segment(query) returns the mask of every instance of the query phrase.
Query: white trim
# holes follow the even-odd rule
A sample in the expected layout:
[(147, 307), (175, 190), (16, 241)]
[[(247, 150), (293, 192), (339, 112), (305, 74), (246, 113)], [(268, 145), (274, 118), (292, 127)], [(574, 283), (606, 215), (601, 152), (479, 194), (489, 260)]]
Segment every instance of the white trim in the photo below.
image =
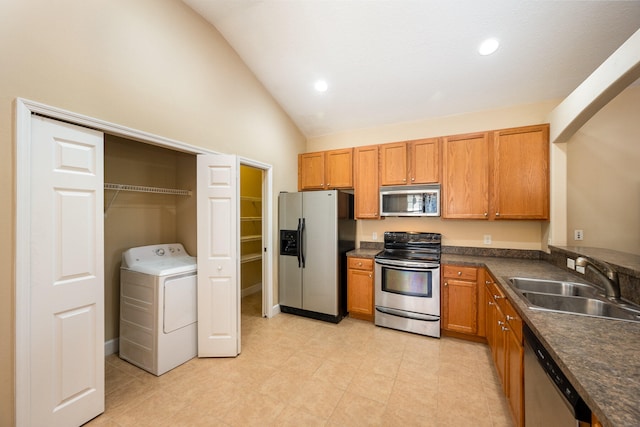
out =
[[(220, 153), (156, 135), (21, 98), (16, 98), (15, 103), (16, 125), (15, 136), (16, 152), (15, 215), (15, 273), (14, 277), (15, 289), (15, 410), (16, 426), (30, 426), (30, 361), (29, 342), (30, 320), (30, 295), (29, 291), (30, 275), (30, 197), (25, 197), (30, 193), (31, 135), (31, 114), (38, 114), (102, 131), (110, 134), (191, 154), (220, 154)], [(272, 264), (273, 260), (272, 213), (272, 166), (244, 158), (241, 163), (264, 169), (266, 176), (263, 192), (265, 196), (263, 230), (266, 222), (265, 243), (267, 249), (263, 264), (263, 307), (267, 307), (267, 317), (271, 317), (274, 311), (271, 306), (272, 296)]]
[(15, 409), (16, 426), (27, 426), (31, 424), (30, 412), (30, 353), (29, 349), (30, 313), (30, 252), (31, 248), (29, 239), (30, 233), (30, 214), (31, 208), (30, 197), (23, 197), (30, 192), (31, 134), (31, 111), (19, 98), (15, 103), (16, 125), (16, 181), (15, 194), (16, 218), (14, 239), (15, 245), (15, 274), (14, 278), (15, 296)]
[(280, 306), (281, 305), (277, 304), (273, 306), (271, 311), (272, 311), (273, 316), (277, 315), (281, 313)]
[(273, 317), (274, 313), (272, 305), (273, 297), (273, 208), (273, 199), (272, 195), (273, 181), (273, 168), (271, 165), (240, 157), (240, 164), (257, 168), (263, 170), (264, 174), (262, 193), (263, 198), (262, 209), (262, 226), (263, 244), (266, 250), (263, 254), (262, 273), (262, 291), (263, 295), (262, 308), (262, 316), (269, 318)]
[(119, 352), (119, 338), (115, 338), (105, 342), (104, 346), (105, 348), (105, 357)]
[(83, 115), (22, 98), (17, 98), (16, 103), (25, 107), (29, 113), (40, 114), (51, 118), (68, 122), (102, 131), (102, 132), (142, 142), (160, 146), (191, 154), (222, 154), (215, 151), (205, 149), (188, 144), (182, 142), (146, 132)]

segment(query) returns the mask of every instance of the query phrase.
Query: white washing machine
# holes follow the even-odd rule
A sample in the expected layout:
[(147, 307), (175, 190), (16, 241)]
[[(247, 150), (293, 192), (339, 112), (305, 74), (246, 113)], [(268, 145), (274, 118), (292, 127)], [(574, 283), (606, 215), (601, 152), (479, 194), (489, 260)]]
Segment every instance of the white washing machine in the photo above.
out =
[(137, 247), (126, 250), (122, 255), (121, 273), (119, 357), (147, 371), (159, 376), (189, 360), (197, 355), (197, 259), (188, 255), (181, 243)]

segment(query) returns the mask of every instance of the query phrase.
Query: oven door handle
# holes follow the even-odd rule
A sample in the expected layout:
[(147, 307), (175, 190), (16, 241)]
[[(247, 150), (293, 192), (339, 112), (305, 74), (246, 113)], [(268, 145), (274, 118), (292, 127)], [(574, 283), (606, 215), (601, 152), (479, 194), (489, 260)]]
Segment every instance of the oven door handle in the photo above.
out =
[(384, 266), (395, 267), (401, 269), (415, 271), (428, 271), (435, 270), (440, 268), (440, 264), (438, 263), (413, 262), (409, 261), (400, 261), (380, 259), (376, 259), (375, 263)]
[(423, 321), (436, 322), (440, 320), (439, 316), (430, 315), (405, 311), (393, 309), (385, 307), (376, 306), (375, 309), (382, 313), (414, 320), (419, 320)]

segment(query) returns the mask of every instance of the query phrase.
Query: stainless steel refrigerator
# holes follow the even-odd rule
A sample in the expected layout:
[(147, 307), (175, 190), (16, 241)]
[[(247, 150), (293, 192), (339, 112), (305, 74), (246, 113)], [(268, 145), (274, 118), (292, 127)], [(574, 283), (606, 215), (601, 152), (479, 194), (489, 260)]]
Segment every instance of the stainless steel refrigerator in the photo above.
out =
[(279, 237), (280, 244), (279, 267), (279, 302), (281, 311), (337, 323), (343, 318), (346, 312), (346, 288), (347, 266), (346, 253), (355, 248), (355, 222), (353, 214), (353, 195), (337, 190), (288, 193), (279, 193)]

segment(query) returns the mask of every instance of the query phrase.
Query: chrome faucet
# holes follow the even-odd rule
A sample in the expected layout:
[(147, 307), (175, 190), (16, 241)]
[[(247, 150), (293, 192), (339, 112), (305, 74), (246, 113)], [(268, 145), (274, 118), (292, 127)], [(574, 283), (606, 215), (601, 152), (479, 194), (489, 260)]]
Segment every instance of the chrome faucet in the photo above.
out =
[(586, 268), (590, 266), (597, 276), (601, 278), (605, 288), (607, 298), (611, 300), (620, 300), (620, 288), (617, 273), (606, 263), (599, 261), (597, 263), (590, 259), (579, 255), (575, 262), (576, 266), (580, 266)]

